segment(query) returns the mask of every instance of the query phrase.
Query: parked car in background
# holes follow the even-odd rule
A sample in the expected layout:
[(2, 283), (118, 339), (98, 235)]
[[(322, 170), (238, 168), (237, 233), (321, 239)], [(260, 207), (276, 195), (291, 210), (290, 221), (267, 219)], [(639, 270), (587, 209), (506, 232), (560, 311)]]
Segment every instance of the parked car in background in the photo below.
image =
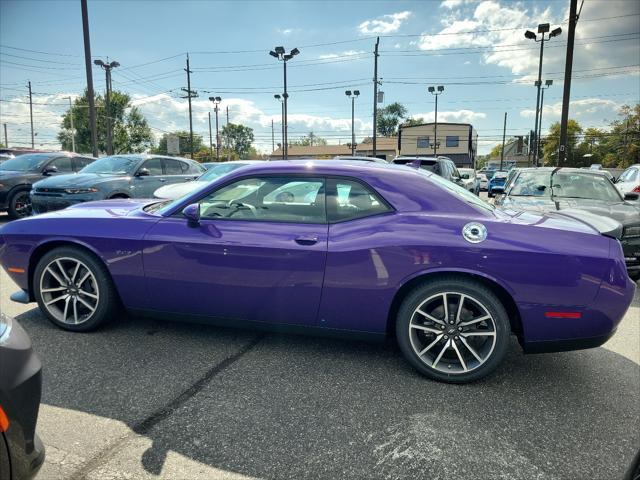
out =
[(434, 173), (439, 176), (456, 184), (463, 186), (464, 183), (458, 170), (453, 161), (445, 157), (407, 157), (401, 156), (394, 159), (392, 163), (398, 165), (406, 165), (430, 172)]
[(52, 152), (48, 153), (23, 154), (0, 163), (0, 211), (7, 211), (10, 218), (18, 218), (27, 216), (31, 214), (31, 202), (29, 193), (34, 183), (44, 178), (77, 172), (94, 161), (93, 157), (82, 156), (65, 152)]
[(636, 280), (640, 279), (640, 207), (637, 201), (639, 194), (631, 192), (623, 196), (600, 170), (566, 168), (545, 167), (536, 169), (522, 169), (508, 186), (504, 194), (496, 200), (496, 205), (508, 209), (532, 211), (543, 213), (548, 212), (580, 209), (604, 217), (613, 219), (621, 223), (623, 227), (621, 242), (629, 275)]
[(504, 171), (494, 171), (488, 183), (488, 187), (487, 189), (489, 197), (494, 197), (495, 195), (504, 191), (504, 187), (507, 180), (508, 174), (510, 172)]
[(44, 447), (36, 432), (36, 426), (40, 403), (42, 381), (40, 360), (33, 351), (29, 337), (17, 321), (0, 312), (0, 480), (24, 480), (33, 478), (43, 464), (45, 453)]
[(11, 159), (16, 157), (12, 154), (0, 154), (0, 164), (5, 161)]
[(462, 182), (461, 186), (473, 193), (478, 195), (480, 190), (480, 180), (474, 168), (459, 168), (458, 171), (460, 174)]
[(76, 175), (68, 175), (47, 179), (34, 184), (31, 194), (31, 200), (34, 213), (41, 213), (64, 208), (77, 203), (104, 199), (125, 198), (152, 198), (155, 191), (162, 185), (190, 181), (199, 177), (206, 170), (195, 161), (187, 159), (146, 154), (130, 154), (128, 155), (117, 155), (101, 158), (85, 168)]
[(635, 164), (623, 171), (621, 175), (616, 179), (615, 184), (619, 191), (623, 194), (630, 193), (628, 192), (636, 193), (640, 193), (640, 164)]
[(193, 182), (177, 183), (163, 186), (154, 192), (154, 197), (161, 199), (176, 199), (201, 187), (241, 167), (255, 163), (261, 162), (259, 161), (243, 160), (245, 161), (233, 161), (215, 164)]
[(488, 179), (485, 171), (479, 171), (478, 174), (479, 181), (480, 191), (486, 191), (488, 188)]
[(59, 212), (31, 217), (3, 225), (0, 263), (21, 290), (11, 298), (20, 302), (37, 302), (44, 315), (57, 327), (76, 332), (93, 330), (115, 317), (119, 305), (139, 314), (255, 328), (366, 336), (381, 339), (393, 331), (408, 362), (424, 375), (440, 381), (463, 383), (485, 377), (499, 365), (509, 348), (511, 332), (517, 335), (526, 353), (596, 347), (611, 337), (631, 303), (636, 287), (626, 274), (618, 222), (583, 212), (571, 215), (500, 211), (459, 186), (425, 170), (367, 162), (355, 169), (353, 161), (269, 162), (245, 166), (175, 201), (115, 200), (75, 205)]

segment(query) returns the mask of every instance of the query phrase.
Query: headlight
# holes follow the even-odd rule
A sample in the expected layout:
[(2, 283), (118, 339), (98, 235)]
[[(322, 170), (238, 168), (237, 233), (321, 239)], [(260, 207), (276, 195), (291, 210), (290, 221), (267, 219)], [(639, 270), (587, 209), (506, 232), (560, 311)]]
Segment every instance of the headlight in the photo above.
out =
[(93, 193), (98, 192), (98, 189), (91, 187), (93, 188), (68, 188), (63, 191), (68, 194), (76, 194)]
[(629, 226), (625, 227), (623, 233), (623, 237), (626, 238), (640, 237), (640, 225), (636, 225), (632, 226)]
[(0, 345), (4, 343), (8, 338), (10, 334), (12, 323), (12, 318), (3, 314), (0, 314)]

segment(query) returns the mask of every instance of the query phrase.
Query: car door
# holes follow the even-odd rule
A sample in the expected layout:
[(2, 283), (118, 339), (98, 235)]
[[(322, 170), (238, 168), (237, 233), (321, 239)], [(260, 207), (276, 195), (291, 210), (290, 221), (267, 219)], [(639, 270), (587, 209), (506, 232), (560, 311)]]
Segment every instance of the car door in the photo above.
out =
[(179, 183), (193, 180), (200, 175), (192, 172), (192, 166), (187, 162), (176, 159), (167, 159), (163, 159), (164, 176), (164, 180), (163, 184)]
[[(133, 197), (138, 198), (153, 198), (154, 191), (165, 184), (165, 183), (161, 158), (152, 158), (144, 161), (138, 168), (131, 180), (131, 192)], [(147, 170), (149, 175), (140, 175), (143, 169)]]
[[(47, 163), (43, 168), (43, 173), (47, 171), (46, 176), (58, 175), (65, 174), (74, 173), (72, 157), (62, 156), (54, 159)], [(55, 167), (56, 171), (50, 171), (51, 167)]]
[[(152, 308), (156, 310), (247, 321), (302, 325), (315, 325), (320, 301), (327, 249), (327, 229), (324, 190), (325, 179), (316, 177), (280, 176), (276, 177), (248, 177), (232, 181), (199, 199), (200, 217), (199, 225), (191, 226), (179, 211), (157, 222), (146, 235), (144, 253), (145, 274)], [(302, 183), (312, 188), (301, 188)]]

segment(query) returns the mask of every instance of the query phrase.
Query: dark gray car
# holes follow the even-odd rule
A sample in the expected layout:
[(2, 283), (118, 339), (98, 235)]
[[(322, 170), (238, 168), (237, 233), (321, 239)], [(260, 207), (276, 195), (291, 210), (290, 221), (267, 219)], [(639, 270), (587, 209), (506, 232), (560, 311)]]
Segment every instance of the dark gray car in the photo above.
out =
[(44, 447), (35, 431), (41, 396), (42, 375), (40, 361), (32, 349), (30, 340), (26, 333), (16, 321), (0, 312), (0, 479), (15, 480), (31, 479), (35, 476), (43, 463), (45, 454)]
[(47, 177), (77, 172), (95, 160), (93, 157), (82, 156), (65, 152), (52, 152), (46, 153), (24, 154), (0, 163), (0, 211), (7, 211), (11, 218), (17, 218), (28, 216), (31, 212), (31, 207), (29, 194), (33, 183)]
[(598, 215), (615, 219), (624, 226), (621, 242), (629, 275), (634, 280), (640, 279), (640, 208), (637, 201), (638, 194), (628, 193), (623, 197), (608, 177), (597, 171), (581, 169), (545, 167), (518, 169), (513, 178), (507, 183), (505, 193), (496, 198), (496, 205), (503, 208), (540, 212), (545, 213), (551, 211), (574, 209), (584, 210)]
[(116, 155), (99, 159), (75, 175), (67, 175), (47, 179), (34, 184), (31, 196), (33, 212), (40, 213), (61, 209), (77, 203), (98, 200), (118, 198), (153, 198), (154, 191), (162, 186), (182, 182), (191, 181), (200, 176), (205, 170), (199, 163), (188, 159), (145, 154), (132, 154), (128, 155)]

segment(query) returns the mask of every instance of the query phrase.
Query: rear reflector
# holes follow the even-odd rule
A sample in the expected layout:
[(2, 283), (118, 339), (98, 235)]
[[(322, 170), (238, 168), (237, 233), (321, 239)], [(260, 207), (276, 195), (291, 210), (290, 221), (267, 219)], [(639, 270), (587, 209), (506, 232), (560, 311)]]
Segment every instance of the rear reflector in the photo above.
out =
[(7, 416), (1, 406), (0, 407), (0, 432), (5, 432), (8, 430), (9, 426), (9, 420)]
[(550, 312), (545, 312), (545, 317), (548, 318), (571, 318), (576, 319), (581, 318), (582, 315), (581, 312), (564, 312), (548, 311)]
[(8, 270), (9, 272), (18, 273), (25, 273), (25, 269), (13, 267), (9, 267)]

